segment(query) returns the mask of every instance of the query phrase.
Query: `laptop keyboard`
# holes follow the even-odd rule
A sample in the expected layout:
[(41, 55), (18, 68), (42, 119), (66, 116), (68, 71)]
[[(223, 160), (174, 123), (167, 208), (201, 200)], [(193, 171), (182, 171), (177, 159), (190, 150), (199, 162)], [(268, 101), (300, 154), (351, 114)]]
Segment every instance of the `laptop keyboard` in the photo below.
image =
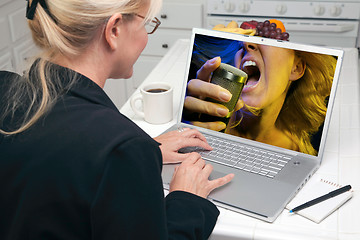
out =
[(211, 151), (205, 151), (201, 148), (186, 148), (186, 152), (194, 151), (199, 152), (204, 159), (224, 165), (271, 178), (275, 177), (291, 159), (291, 156), (284, 155), (248, 146), (229, 140), (216, 137), (210, 135), (204, 134), (209, 144), (214, 149)]

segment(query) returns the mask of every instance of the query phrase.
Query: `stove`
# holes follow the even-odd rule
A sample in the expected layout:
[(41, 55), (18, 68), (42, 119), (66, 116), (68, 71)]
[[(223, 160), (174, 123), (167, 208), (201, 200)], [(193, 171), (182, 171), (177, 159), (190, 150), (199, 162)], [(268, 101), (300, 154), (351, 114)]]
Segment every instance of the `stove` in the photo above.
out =
[(232, 20), (236, 21), (239, 25), (244, 21), (256, 20), (261, 21), (274, 18), (281, 20), (284, 24), (286, 29), (290, 34), (290, 41), (321, 45), (341, 47), (360, 47), (359, 31), (360, 15), (360, 1), (350, 0), (321, 0), (309, 1), (299, 0), (295, 1), (283, 0), (207, 0), (206, 13), (206, 27), (211, 28), (220, 23), (225, 25)]

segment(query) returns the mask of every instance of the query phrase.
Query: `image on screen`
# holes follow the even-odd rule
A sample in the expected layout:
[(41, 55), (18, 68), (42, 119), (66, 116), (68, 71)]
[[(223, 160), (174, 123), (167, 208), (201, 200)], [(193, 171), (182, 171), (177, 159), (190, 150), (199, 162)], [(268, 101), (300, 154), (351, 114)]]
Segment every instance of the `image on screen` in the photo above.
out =
[[(193, 47), (182, 116), (182, 121), (189, 124), (287, 149), (317, 156), (330, 94), (336, 66), (337, 59), (335, 56), (253, 43), (196, 34)], [(235, 95), (235, 102), (229, 107), (229, 105)], [(240, 79), (244, 80), (245, 75), (245, 82), (241, 83)]]

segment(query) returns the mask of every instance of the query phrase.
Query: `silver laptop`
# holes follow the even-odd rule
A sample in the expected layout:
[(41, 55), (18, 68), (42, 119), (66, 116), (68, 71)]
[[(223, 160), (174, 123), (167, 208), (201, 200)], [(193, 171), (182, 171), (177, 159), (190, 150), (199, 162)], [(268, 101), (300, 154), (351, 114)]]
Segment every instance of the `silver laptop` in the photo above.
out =
[[(296, 194), (319, 167), (321, 163), (338, 81), (340, 68), (343, 58), (343, 50), (300, 44), (278, 40), (203, 29), (193, 29), (187, 65), (187, 72), (182, 91), (182, 100), (177, 123), (166, 131), (182, 128), (195, 128), (205, 135), (209, 143), (215, 150), (208, 151), (194, 147), (182, 149), (183, 152), (198, 151), (207, 162), (213, 164), (214, 170), (209, 178), (217, 178), (233, 172), (235, 176), (231, 183), (213, 191), (207, 198), (219, 206), (272, 223), (282, 211), (286, 205)], [(198, 114), (189, 102), (189, 96), (201, 101), (205, 99), (194, 93), (194, 89), (188, 89), (188, 83), (197, 77), (198, 72), (206, 61), (218, 56), (221, 58), (221, 62), (237, 67), (249, 76), (240, 97), (246, 106), (233, 112), (225, 131), (216, 131), (206, 127), (206, 118), (200, 118), (204, 113)], [(168, 189), (175, 165), (164, 165), (162, 175), (165, 188)]]

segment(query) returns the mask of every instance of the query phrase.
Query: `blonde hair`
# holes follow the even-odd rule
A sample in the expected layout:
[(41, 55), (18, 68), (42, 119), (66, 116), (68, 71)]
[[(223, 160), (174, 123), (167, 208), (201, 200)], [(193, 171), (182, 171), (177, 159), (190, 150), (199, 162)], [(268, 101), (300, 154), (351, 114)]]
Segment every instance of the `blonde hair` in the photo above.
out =
[(297, 140), (300, 152), (316, 155), (317, 151), (313, 147), (310, 140), (313, 134), (317, 132), (324, 121), (327, 109), (327, 100), (330, 94), (333, 79), (337, 60), (334, 56), (306, 52), (296, 51), (296, 55), (302, 59), (306, 64), (306, 69), (302, 78), (292, 83), (288, 92), (283, 106), (280, 113), (276, 124), (279, 128), (288, 132)]
[[(311, 138), (319, 129), (324, 122), (327, 109), (327, 99), (330, 94), (333, 79), (336, 65), (336, 59), (332, 56), (300, 51), (295, 51), (296, 56), (303, 60), (306, 65), (305, 73), (301, 78), (296, 81), (292, 82), (289, 89), (284, 103), (275, 124), (277, 128), (281, 130), (290, 137), (297, 146), (300, 152), (314, 155), (318, 154), (311, 142)], [(228, 130), (235, 128), (240, 124), (243, 118), (244, 113), (242, 110), (235, 112), (234, 118)], [(257, 108), (245, 105), (244, 111), (256, 116), (261, 116), (262, 109)]]
[(69, 89), (76, 81), (79, 75), (74, 72), (70, 71), (70, 76), (71, 81), (64, 86), (61, 79), (55, 74), (53, 74), (54, 67), (51, 61), (56, 57), (60, 55), (70, 57), (79, 55), (84, 49), (90, 45), (97, 35), (98, 31), (103, 29), (109, 18), (116, 13), (120, 13), (126, 16), (130, 16), (134, 13), (136, 13), (145, 6), (149, 6), (144, 22), (153, 18), (161, 8), (162, 0), (104, 0), (100, 1), (96, 0), (52, 0), (46, 2), (50, 15), (38, 3), (34, 18), (28, 22), (35, 44), (40, 47), (43, 51), (39, 57), (27, 72), (23, 78), (14, 80), (8, 93), (8, 100), (5, 106), (5, 112), (0, 113), (0, 124), (8, 115), (12, 116), (20, 109), (24, 107), (18, 99), (25, 99), (30, 103), (27, 109), (20, 124), (13, 129), (9, 130), (0, 129), (0, 133), (7, 135), (13, 135), (24, 131), (28, 129), (52, 107), (59, 95), (65, 89)]

